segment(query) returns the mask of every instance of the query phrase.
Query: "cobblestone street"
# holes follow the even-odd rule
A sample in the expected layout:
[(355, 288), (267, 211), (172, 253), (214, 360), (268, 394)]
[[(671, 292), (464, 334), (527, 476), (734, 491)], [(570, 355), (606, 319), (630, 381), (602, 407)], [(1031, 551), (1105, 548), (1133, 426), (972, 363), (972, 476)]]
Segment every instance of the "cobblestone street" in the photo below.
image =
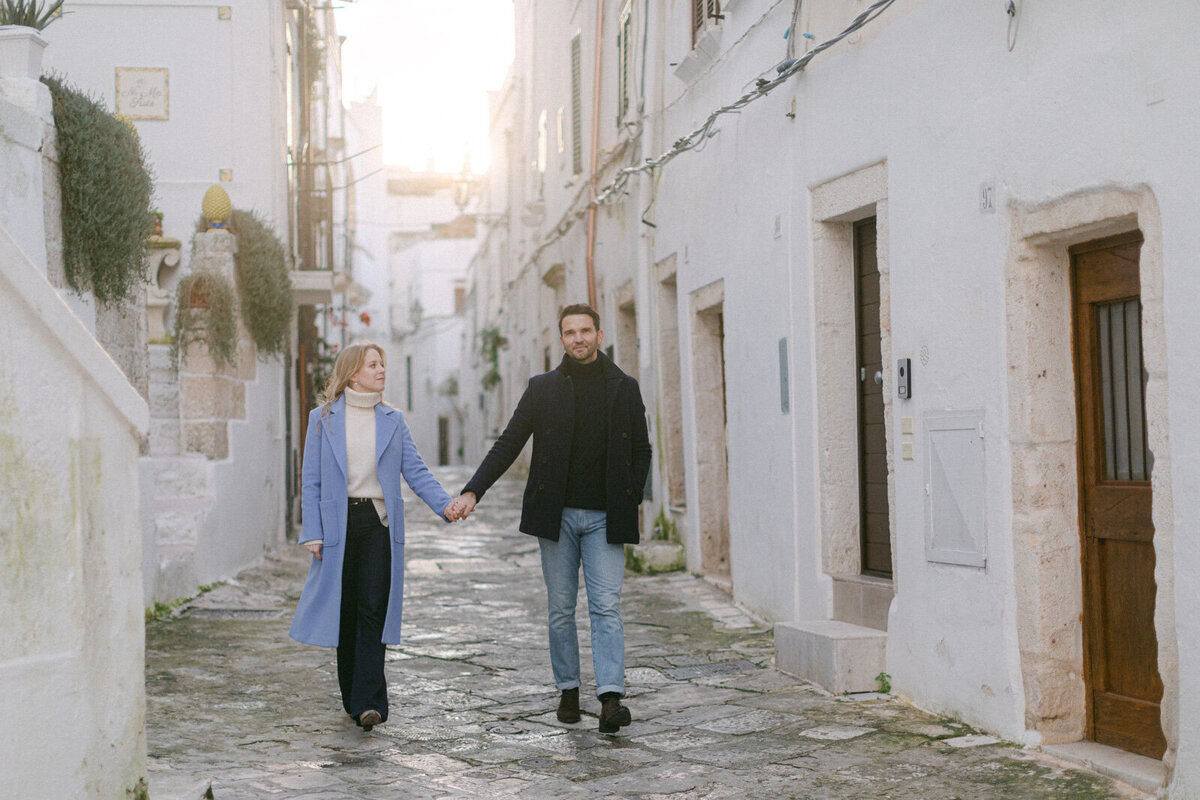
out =
[[(151, 798), (162, 800), (224, 798), (556, 798), (922, 798), (1137, 798), (1098, 775), (1066, 769), (951, 720), (923, 714), (884, 694), (834, 697), (773, 669), (772, 633), (739, 611), (719, 588), (686, 573), (657, 576), (627, 575), (624, 597), (629, 699), (634, 722), (617, 736), (597, 732), (583, 597), (579, 603), (586, 716), (575, 726), (557, 723), (546, 641), (544, 596), (535, 539), (517, 533), (521, 484), (503, 480), (467, 522), (447, 527), (409, 496), (404, 645), (389, 650), (390, 721), (365, 734), (341, 711), (332, 650), (299, 645), (286, 635), (308, 560), (296, 546), (147, 626), (148, 737)], [(437, 475), (454, 494), (469, 472), (442, 468)]]

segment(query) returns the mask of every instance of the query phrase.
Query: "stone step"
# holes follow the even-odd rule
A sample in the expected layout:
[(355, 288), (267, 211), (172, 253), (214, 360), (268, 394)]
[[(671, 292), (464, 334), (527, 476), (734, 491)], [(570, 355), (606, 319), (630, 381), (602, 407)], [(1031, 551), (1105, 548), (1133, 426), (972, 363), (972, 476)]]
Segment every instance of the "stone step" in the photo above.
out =
[(153, 468), (155, 495), (160, 503), (179, 499), (208, 497), (212, 495), (212, 465), (204, 456), (186, 455), (154, 458)]
[(215, 503), (215, 498), (210, 496), (185, 499), (163, 500), (156, 502), (154, 517), (156, 529), (156, 540), (160, 546), (168, 545), (193, 547), (208, 524), (209, 516)]
[(160, 602), (169, 603), (179, 598), (191, 596), (195, 593), (198, 582), (195, 564), (195, 546), (160, 543), (156, 550), (159, 568), (154, 595), (154, 599)]
[(173, 370), (174, 365), (171, 359), (170, 352), (170, 345), (160, 344), (153, 344), (148, 346), (149, 354), (149, 366), (153, 369)]
[(178, 456), (181, 452), (181, 424), (178, 419), (166, 418), (150, 418), (149, 454), (153, 457), (164, 456)]
[(179, 388), (177, 383), (165, 383), (151, 380), (149, 387), (149, 409), (152, 418), (164, 418), (179, 419), (180, 411)]
[(876, 676), (886, 671), (886, 654), (887, 632), (837, 620), (809, 620), (775, 623), (776, 669), (812, 682), (834, 694), (877, 691), (879, 686)]

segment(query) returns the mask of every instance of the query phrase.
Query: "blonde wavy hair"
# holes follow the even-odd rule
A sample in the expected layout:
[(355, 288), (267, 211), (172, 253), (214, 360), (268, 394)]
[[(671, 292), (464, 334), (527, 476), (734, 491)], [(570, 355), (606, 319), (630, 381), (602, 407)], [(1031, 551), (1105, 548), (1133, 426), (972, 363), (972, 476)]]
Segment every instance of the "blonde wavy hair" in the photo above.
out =
[(321, 416), (323, 420), (328, 417), (329, 409), (333, 402), (343, 395), (353, 376), (361, 370), (367, 358), (368, 351), (375, 350), (386, 368), (387, 361), (386, 354), (382, 347), (370, 341), (360, 340), (348, 345), (340, 351), (335, 360), (329, 377), (323, 391), (321, 401)]

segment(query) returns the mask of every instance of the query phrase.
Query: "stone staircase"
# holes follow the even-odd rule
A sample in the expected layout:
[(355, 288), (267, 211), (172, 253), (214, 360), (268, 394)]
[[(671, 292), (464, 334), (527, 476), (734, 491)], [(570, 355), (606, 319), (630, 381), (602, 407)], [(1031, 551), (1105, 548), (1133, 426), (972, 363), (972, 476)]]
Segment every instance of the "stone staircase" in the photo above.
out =
[(154, 499), (152, 513), (158, 564), (158, 576), (148, 601), (166, 602), (193, 594), (199, 582), (195, 564), (196, 546), (212, 523), (215, 501), (213, 462), (203, 455), (183, 452), (179, 380), (172, 364), (169, 345), (151, 345), (149, 387), (151, 419), (148, 462), (153, 477)]

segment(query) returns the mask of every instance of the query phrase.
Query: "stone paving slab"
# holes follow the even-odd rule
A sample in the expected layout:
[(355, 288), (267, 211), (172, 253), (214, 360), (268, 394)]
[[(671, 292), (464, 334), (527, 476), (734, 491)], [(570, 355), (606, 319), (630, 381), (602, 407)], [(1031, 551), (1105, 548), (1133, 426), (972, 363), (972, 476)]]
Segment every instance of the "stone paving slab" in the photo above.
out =
[[(564, 800), (720, 800), (724, 798), (916, 798), (932, 800), (1141, 797), (1135, 792), (1093, 773), (1067, 769), (975, 731), (954, 720), (924, 714), (884, 694), (836, 697), (774, 669), (772, 636), (711, 583), (688, 574), (627, 575), (624, 597), (629, 699), (634, 721), (617, 736), (597, 732), (585, 602), (581, 595), (579, 621), (585, 687), (583, 722), (564, 726), (552, 714), (558, 697), (552, 683), (546, 641), (544, 596), (535, 541), (515, 531), (522, 486), (506, 480), (493, 488), (469, 521), (453, 526), (441, 525), (420, 501), (406, 503), (405, 643), (388, 651), (390, 720), (365, 734), (340, 710), (333, 651), (294, 643), (286, 634), (308, 563), (301, 547), (290, 547), (147, 627), (148, 744), (151, 797), (157, 800), (260, 798), (327, 800), (386, 798), (522, 798)], [(437, 474), (452, 492), (470, 475), (462, 469), (440, 469)]]

